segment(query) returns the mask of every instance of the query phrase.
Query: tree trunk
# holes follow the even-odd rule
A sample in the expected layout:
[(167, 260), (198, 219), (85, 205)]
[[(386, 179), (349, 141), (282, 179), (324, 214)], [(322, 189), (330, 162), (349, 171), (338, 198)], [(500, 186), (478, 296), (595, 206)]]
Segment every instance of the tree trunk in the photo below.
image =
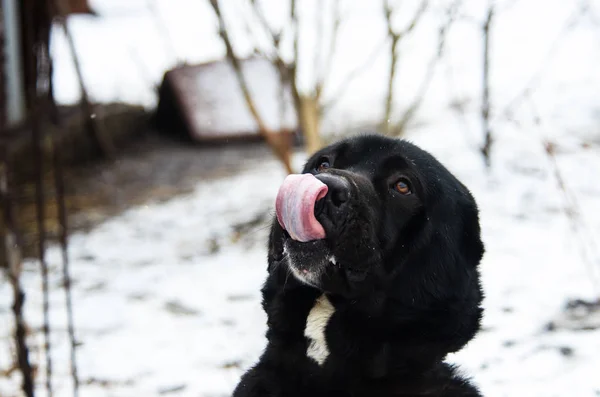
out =
[(397, 48), (399, 41), (399, 36), (393, 36), (392, 39), (390, 51), (391, 57), (387, 90), (385, 105), (385, 112), (381, 124), (382, 132), (387, 135), (392, 135), (392, 116), (394, 97), (394, 84), (398, 59)]
[(320, 134), (320, 113), (319, 104), (316, 98), (312, 96), (300, 96), (300, 108), (298, 112), (299, 118), (298, 122), (303, 133), (305, 141), (305, 149), (308, 155), (310, 155), (319, 150), (322, 146), (322, 142)]

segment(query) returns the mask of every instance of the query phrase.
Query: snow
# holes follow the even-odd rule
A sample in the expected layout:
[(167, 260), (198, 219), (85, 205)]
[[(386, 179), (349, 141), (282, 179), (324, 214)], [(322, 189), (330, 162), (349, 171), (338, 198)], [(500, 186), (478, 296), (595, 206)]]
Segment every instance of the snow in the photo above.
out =
[[(275, 194), (285, 175), (274, 160), (247, 163), (240, 174), (198, 184), (195, 192), (172, 200), (138, 207), (110, 220), (86, 234), (73, 235), (70, 247), (74, 282), (76, 325), (81, 346), (78, 350), (80, 375), (84, 382), (82, 396), (155, 395), (165, 390), (179, 396), (227, 396), (243, 371), (255, 361), (264, 346), (265, 316), (261, 309), (259, 289), (266, 275), (266, 240), (269, 221), (262, 222), (240, 237), (233, 225), (249, 222), (264, 214), (272, 217)], [(593, 288), (562, 210), (562, 198), (540, 150), (504, 150), (490, 176), (484, 172), (477, 153), (465, 154), (465, 143), (438, 145), (435, 128), (418, 131), (412, 139), (438, 156), (472, 189), (481, 207), (483, 229), (487, 252), (481, 266), (486, 295), (484, 329), (466, 349), (452, 358), (481, 386), (486, 396), (594, 396), (600, 388), (599, 369), (600, 330), (544, 332), (545, 327), (561, 310), (567, 298), (593, 298)], [(596, 234), (600, 228), (600, 214), (594, 210), (600, 192), (585, 183), (600, 171), (597, 149), (567, 151), (558, 157), (572, 189), (576, 192), (587, 222)], [(68, 362), (58, 249), (50, 250), (53, 339), (57, 395), (69, 395)], [(39, 329), (41, 300), (38, 288), (40, 281), (35, 263), (27, 263), (24, 281), (28, 293), (27, 318), (33, 329)], [(16, 378), (0, 380), (0, 392), (11, 396), (16, 386)], [(9, 302), (9, 289), (4, 282), (0, 287), (1, 302)], [(9, 328), (3, 324), (0, 330), (4, 343), (8, 340)], [(32, 355), (34, 362), (42, 364), (37, 348)], [(2, 315), (8, 317), (8, 304), (2, 304)], [(2, 351), (0, 363), (8, 360), (6, 349)], [(565, 348), (573, 351), (571, 356), (562, 356)], [(297, 168), (304, 156), (296, 156)], [(38, 385), (42, 390), (43, 380), (39, 376)], [(39, 331), (34, 336), (40, 342)]]
[[(491, 172), (485, 171), (477, 148), (481, 138), (478, 110), (481, 79), (481, 26), (485, 2), (470, 0), (448, 37), (448, 46), (418, 116), (407, 137), (439, 158), (472, 190), (479, 204), (486, 252), (481, 268), (485, 294), (484, 330), (461, 352), (451, 357), (481, 388), (486, 396), (591, 396), (600, 394), (600, 330), (557, 329), (547, 333), (547, 324), (557, 318), (568, 299), (598, 297), (600, 258), (589, 243), (583, 247), (564, 212), (565, 201), (543, 147), (545, 138), (557, 143), (557, 160), (566, 184), (576, 199), (590, 240), (597, 240), (600, 232), (599, 189), (595, 182), (600, 172), (598, 151), (599, 95), (598, 1), (589, 1), (586, 14), (574, 2), (525, 0), (499, 2), (492, 44), (491, 90), (493, 103), (492, 126), (497, 136)], [(260, 308), (259, 288), (266, 275), (266, 240), (268, 220), (241, 234), (234, 226), (272, 213), (276, 192), (285, 175), (275, 160), (248, 161), (237, 175), (198, 183), (194, 192), (163, 203), (152, 203), (129, 210), (86, 233), (72, 235), (70, 249), (74, 279), (75, 308), (82, 396), (172, 395), (214, 397), (228, 395), (245, 369), (254, 363), (264, 346), (265, 317)], [(166, 45), (155, 18), (142, 1), (93, 1), (102, 18), (77, 17), (70, 20), (92, 97), (101, 102), (119, 100), (151, 106), (157, 102), (151, 84), (159, 82), (164, 71), (180, 60), (202, 63), (222, 56), (224, 48), (216, 38), (216, 24), (206, 3), (189, 0), (157, 0), (155, 4), (172, 40)], [(363, 0), (344, 3), (346, 17), (325, 95), (330, 100), (351, 70), (372, 56), (372, 64), (348, 88), (325, 119), (325, 130), (332, 135), (366, 124), (373, 125), (381, 116), (388, 58), (384, 47), (376, 51), (385, 34), (378, 2)], [(440, 22), (440, 1), (411, 38), (401, 46), (401, 67), (397, 83), (398, 110), (409, 103), (420, 84), (433, 50), (434, 28)], [(68, 355), (58, 250), (50, 249), (53, 338), (57, 396), (69, 396)], [(27, 320), (34, 331), (32, 360), (42, 368), (39, 277), (35, 263), (26, 264)], [(57, 98), (65, 104), (76, 100), (78, 92), (64, 39), (59, 34), (52, 44), (56, 62)], [(0, 284), (0, 370), (9, 363), (10, 297), (6, 281)], [(18, 376), (0, 377), (0, 395), (17, 395)], [(234, 32), (241, 56), (252, 51), (244, 31)], [(231, 0), (226, 11), (231, 18), (245, 14), (240, 0)], [(314, 31), (303, 40), (304, 52), (328, 37), (316, 37)], [(266, 8), (271, 19), (286, 12), (280, 1)], [(315, 0), (303, 3), (302, 15), (312, 15)], [(312, 78), (309, 67), (300, 72), (304, 84)], [(42, 396), (44, 379), (40, 374), (36, 383)], [(295, 158), (298, 168), (304, 156), (300, 153)], [(462, 104), (459, 113), (449, 103)]]

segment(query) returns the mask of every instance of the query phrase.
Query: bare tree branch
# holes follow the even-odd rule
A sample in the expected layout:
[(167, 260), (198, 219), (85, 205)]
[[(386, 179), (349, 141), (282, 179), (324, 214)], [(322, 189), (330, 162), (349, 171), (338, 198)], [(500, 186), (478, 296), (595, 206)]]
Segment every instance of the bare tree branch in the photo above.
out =
[(27, 336), (27, 329), (25, 320), (23, 314), (23, 308), (25, 300), (25, 293), (20, 283), (21, 263), (13, 263), (13, 268), (9, 270), (9, 279), (13, 292), (13, 303), (12, 308), (15, 324), (15, 339), (17, 346), (17, 355), (19, 368), (22, 375), (22, 389), (26, 397), (34, 397), (34, 392), (33, 371), (29, 359), (29, 351), (26, 340)]
[[(296, 10), (296, 0), (290, 0), (290, 18), (293, 28), (293, 60), (290, 66), (291, 71), (290, 76), (290, 80), (294, 82), (293, 86), (296, 87), (297, 71), (299, 56), (299, 34), (300, 28)], [(294, 94), (295, 97), (299, 98), (299, 94), (297, 88), (293, 88)]]
[(234, 52), (218, 0), (210, 0), (210, 3), (218, 19), (219, 27), (219, 33), (226, 47), (226, 54), (228, 59), (234, 70), (248, 109), (256, 122), (260, 133), (264, 138), (275, 154), (285, 166), (287, 172), (292, 173), (290, 154), (290, 142), (283, 138), (283, 134), (276, 134), (269, 129), (260, 115), (250, 92), (249, 88), (242, 70), (241, 64)]
[[(320, 102), (321, 96), (324, 89), (325, 83), (330, 74), (334, 56), (335, 56), (339, 31), (341, 25), (340, 4), (340, 0), (334, 0), (332, 13), (333, 17), (332, 26), (331, 39), (329, 45), (325, 62), (322, 68), (315, 66), (315, 70), (318, 74), (315, 85), (315, 96), (317, 101)], [(321, 9), (317, 9), (321, 16), (324, 14)], [(321, 33), (318, 37), (322, 37)], [(321, 25), (324, 23), (322, 20)], [(321, 46), (317, 47), (321, 49)], [(319, 59), (316, 56), (315, 59)]]
[(103, 155), (108, 158), (114, 158), (115, 154), (115, 149), (110, 137), (105, 134), (99, 129), (95, 119), (95, 114), (93, 106), (90, 101), (84, 81), (83, 74), (76, 49), (74, 41), (67, 24), (66, 17), (68, 8), (64, 0), (54, 0), (54, 5), (58, 15), (59, 22), (63, 29), (70, 50), (72, 55), (75, 68), (81, 93), (81, 104), (85, 120), (86, 126), (93, 140), (95, 141)]
[(391, 118), (393, 98), (393, 93), (397, 61), (398, 59), (397, 46), (401, 36), (394, 31), (392, 24), (392, 15), (393, 11), (390, 4), (389, 0), (385, 0), (384, 7), (384, 13), (388, 32), (388, 36), (391, 40), (390, 53), (391, 58), (390, 63), (389, 76), (387, 86), (387, 92), (385, 104), (384, 116), (381, 125), (384, 133), (390, 134), (391, 130)]
[(490, 53), (490, 31), (494, 15), (494, 9), (491, 0), (488, 4), (487, 15), (483, 27), (483, 71), (482, 94), (482, 105), (481, 109), (482, 125), (484, 137), (484, 143), (480, 150), (484, 158), (485, 164), (488, 169), (491, 164), (490, 153), (493, 141), (492, 131), (490, 124), (490, 92), (489, 75), (490, 65), (489, 61)]
[(592, 258), (600, 258), (598, 246), (591, 230), (584, 220), (580, 206), (574, 194), (568, 187), (563, 176), (556, 157), (556, 145), (550, 141), (547, 140), (543, 142), (544, 150), (553, 168), (555, 179), (559, 188), (563, 194), (565, 206), (564, 210), (565, 214), (569, 220), (573, 234), (578, 240), (580, 248), (580, 254), (582, 259), (587, 265), (591, 281), (595, 289), (597, 294), (600, 293), (600, 273), (594, 265)]
[(502, 111), (498, 112), (492, 122), (493, 125), (504, 119), (510, 119), (513, 112), (523, 101), (527, 99), (543, 79), (544, 75), (548, 68), (552, 63), (550, 62), (559, 48), (560, 43), (584, 15), (588, 15), (586, 12), (587, 9), (585, 1), (567, 20), (554, 39), (549, 49), (541, 63), (539, 68), (532, 75), (521, 91), (516, 95), (504, 106)]
[(37, 231), (37, 242), (38, 258), (41, 272), (43, 301), (42, 303), (43, 317), (44, 350), (46, 357), (46, 384), (47, 392), (50, 397), (53, 395), (52, 388), (52, 361), (50, 335), (49, 296), (48, 266), (46, 260), (46, 240), (47, 236), (45, 224), (46, 219), (45, 208), (44, 181), (44, 164), (42, 144), (44, 137), (42, 129), (40, 99), (36, 94), (33, 98), (32, 123), (32, 139), (34, 150), (34, 162), (36, 171), (35, 182), (35, 200)]
[[(398, 33), (395, 34), (399, 35), (402, 39), (402, 37), (407, 35), (412, 32), (427, 9), (429, 5), (429, 1), (427, 0), (423, 0), (419, 8), (416, 12), (408, 26), (402, 31)], [(388, 1), (390, 0), (386, 0), (386, 4)]]
[[(243, 22), (243, 27), (247, 38), (253, 41), (253, 53), (271, 61), (273, 57), (271, 54), (267, 54), (259, 44), (254, 30), (252, 26), (251, 17), (255, 14), (251, 13), (248, 13), (247, 10), (241, 9), (238, 12), (238, 16)], [(253, 7), (254, 0), (251, 0), (249, 4)]]
[[(327, 0), (322, 2), (322, 7), (314, 7), (314, 18), (316, 22), (316, 34), (317, 40), (314, 46), (315, 50), (313, 56), (313, 70), (316, 74), (320, 69), (322, 61), (323, 44), (319, 39), (324, 37), (325, 27), (325, 9), (328, 2)], [(316, 90), (317, 84), (318, 86), (319, 76), (315, 76), (315, 81), (314, 85)]]
[(264, 29), (270, 34), (275, 52), (275, 57), (272, 61), (278, 70), (282, 84), (289, 84), (296, 112), (297, 120), (305, 138), (305, 145), (308, 153), (313, 151), (321, 145), (318, 131), (320, 116), (318, 102), (314, 97), (306, 96), (301, 96), (297, 84), (297, 69), (299, 61), (299, 34), (300, 26), (297, 13), (295, 0), (290, 0), (290, 6), (289, 17), (292, 30), (293, 55), (291, 62), (285, 62), (282, 58), (280, 50), (281, 38), (281, 33), (275, 33), (268, 23), (262, 9), (258, 5), (257, 0), (250, 0), (255, 12)]
[[(294, 59), (289, 63), (285, 62), (281, 54), (281, 44), (282, 32), (275, 32), (269, 24), (262, 9), (257, 0), (251, 0), (251, 4), (258, 19), (263, 28), (271, 38), (271, 42), (273, 49), (272, 61), (276, 67), (280, 75), (281, 80), (290, 84), (295, 102), (299, 95), (296, 86), (295, 64), (297, 63), (297, 51), (298, 43), (297, 34), (294, 33)], [(295, 3), (293, 0), (290, 9), (290, 18), (295, 32), (297, 28), (297, 21), (295, 11)]]
[(328, 102), (321, 104), (321, 113), (324, 114), (332, 108), (334, 107), (338, 100), (342, 97), (350, 86), (352, 82), (368, 69), (373, 63), (380, 52), (384, 49), (387, 42), (387, 36), (378, 46), (374, 48), (372, 52), (365, 57), (365, 61), (350, 72), (342, 81), (337, 90), (335, 90)]
[(282, 35), (281, 31), (277, 32), (272, 28), (266, 18), (264, 11), (257, 0), (249, 0), (254, 10), (254, 12), (257, 17), (259, 22), (270, 38), (272, 43), (273, 49), (275, 52), (275, 57), (281, 59), (280, 46)]
[(395, 123), (391, 131), (393, 135), (401, 135), (406, 129), (407, 124), (412, 120), (416, 112), (419, 108), (432, 81), (436, 66), (443, 56), (446, 42), (446, 37), (451, 26), (456, 19), (457, 12), (462, 0), (456, 0), (449, 8), (447, 14), (448, 16), (446, 20), (439, 29), (438, 36), (438, 43), (436, 52), (434, 56), (430, 61), (428, 65), (426, 74), (412, 103), (404, 113), (399, 122)]
[(297, 71), (300, 57), (299, 53), (300, 39), (300, 23), (297, 12), (296, 5), (296, 0), (290, 0), (290, 20), (293, 27), (293, 60), (289, 66), (289, 72), (290, 84), (300, 126), (305, 139), (305, 145), (306, 151), (310, 154), (317, 150), (321, 147), (321, 141), (319, 128), (320, 116), (318, 99), (314, 96), (301, 96), (297, 86)]
[(295, 88), (295, 80), (292, 80), (291, 73), (291, 68), (289, 64), (284, 61), (281, 55), (281, 40), (282, 32), (276, 32), (272, 29), (267, 20), (262, 9), (256, 0), (251, 0), (251, 4), (257, 17), (263, 28), (267, 33), (271, 39), (272, 48), (273, 54), (267, 55), (266, 58), (272, 62), (278, 71), (280, 77), (280, 81), (282, 85), (290, 84), (295, 102), (296, 104), (296, 95), (293, 93), (298, 91)]
[(408, 35), (412, 32), (427, 9), (429, 4), (428, 0), (423, 0), (408, 25), (400, 31), (396, 31), (393, 26), (393, 15), (394, 11), (389, 0), (384, 0), (384, 13), (388, 34), (391, 41), (390, 50), (391, 57), (384, 114), (382, 122), (382, 128), (384, 133), (391, 134), (392, 130), (391, 120), (392, 116), (392, 110), (394, 98), (394, 85), (396, 74), (398, 58), (398, 44)]

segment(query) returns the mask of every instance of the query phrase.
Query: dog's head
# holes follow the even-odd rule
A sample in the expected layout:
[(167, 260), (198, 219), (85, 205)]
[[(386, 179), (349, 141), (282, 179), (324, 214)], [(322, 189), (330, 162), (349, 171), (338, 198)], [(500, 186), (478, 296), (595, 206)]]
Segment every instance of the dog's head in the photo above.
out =
[(405, 300), (422, 303), (446, 299), (458, 293), (469, 294), (469, 287), (479, 290), (477, 268), (483, 254), (477, 206), (468, 189), (431, 155), (408, 142), (375, 135), (369, 135), (344, 140), (321, 150), (308, 160), (301, 175), (290, 176), (281, 187), (277, 201), (277, 219), (273, 224), (270, 237), (269, 260), (271, 269), (280, 265), (286, 266), (301, 283), (322, 291), (352, 299), (380, 291)]

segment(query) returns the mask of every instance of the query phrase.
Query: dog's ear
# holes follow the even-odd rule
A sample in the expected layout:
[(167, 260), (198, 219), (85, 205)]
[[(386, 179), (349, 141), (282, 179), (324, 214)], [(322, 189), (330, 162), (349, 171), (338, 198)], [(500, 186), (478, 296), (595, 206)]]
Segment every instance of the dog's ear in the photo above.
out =
[(441, 302), (468, 298), (476, 306), (480, 298), (478, 282), (479, 276), (477, 268), (484, 251), (481, 239), (477, 205), (467, 189), (461, 187), (457, 190), (451, 189), (451, 194), (436, 194), (422, 213), (415, 217), (413, 223), (408, 231), (411, 243), (399, 257), (402, 263), (396, 263), (392, 275), (393, 282), (400, 288), (409, 291), (418, 301), (420, 297), (423, 302), (433, 300)]
[(443, 256), (436, 259), (441, 260), (448, 266), (454, 266), (449, 272), (460, 274), (462, 269), (476, 270), (483, 256), (484, 248), (481, 238), (481, 233), (477, 205), (469, 192), (465, 191), (460, 197), (454, 199), (451, 204), (448, 200), (442, 200), (434, 207), (430, 216), (429, 233), (432, 252)]
[(475, 202), (472, 198), (469, 202), (463, 204), (462, 219), (462, 232), (459, 241), (460, 251), (466, 264), (476, 268), (479, 264), (485, 251), (483, 243), (481, 239), (481, 234), (478, 209)]
[[(457, 197), (442, 196), (426, 210), (417, 237), (417, 241), (403, 259), (403, 263), (395, 268), (392, 280), (394, 286), (390, 295), (396, 302), (404, 317), (412, 319), (403, 324), (406, 339), (416, 346), (428, 346), (427, 350), (421, 352), (422, 359), (427, 359), (425, 353), (431, 354), (431, 359), (436, 359), (461, 348), (474, 337), (480, 326), (482, 311), (480, 307), (483, 296), (479, 282), (479, 275), (477, 267), (483, 253), (476, 205), (470, 195), (461, 195)], [(427, 335), (419, 332), (423, 329), (429, 329)]]
[(434, 245), (442, 245), (436, 249), (446, 256), (450, 256), (463, 267), (476, 268), (481, 260), (484, 252), (484, 246), (481, 239), (481, 234), (477, 204), (471, 194), (461, 183), (459, 187), (450, 195), (439, 194), (439, 196), (426, 212), (426, 220), (419, 243), (423, 247)]

